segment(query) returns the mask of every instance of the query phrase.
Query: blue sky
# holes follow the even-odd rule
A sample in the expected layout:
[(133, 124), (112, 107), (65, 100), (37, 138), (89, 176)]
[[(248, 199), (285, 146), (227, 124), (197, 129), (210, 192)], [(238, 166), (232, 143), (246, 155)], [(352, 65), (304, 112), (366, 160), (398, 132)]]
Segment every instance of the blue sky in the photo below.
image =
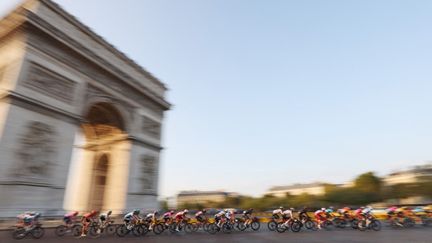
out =
[[(55, 0), (64, 8), (167, 84), (170, 89), (168, 97), (175, 107), (168, 112), (164, 132), (164, 150), (161, 163), (160, 194), (166, 197), (184, 189), (223, 189), (258, 196), (271, 186), (302, 182), (324, 181), (340, 183), (350, 180), (357, 174), (372, 170), (382, 175), (397, 169), (432, 160), (432, 33), (429, 26), (432, 21), (432, 1), (316, 1), (198, 0), (125, 0), (121, 1), (93, 0)], [(0, 1), (0, 12), (3, 13), (18, 1)]]

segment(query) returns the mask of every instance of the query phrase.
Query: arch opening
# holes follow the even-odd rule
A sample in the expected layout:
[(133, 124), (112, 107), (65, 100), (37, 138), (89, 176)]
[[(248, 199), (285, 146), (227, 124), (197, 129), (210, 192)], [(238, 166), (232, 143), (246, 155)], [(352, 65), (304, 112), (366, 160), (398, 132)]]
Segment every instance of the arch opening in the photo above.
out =
[(91, 104), (84, 114), (84, 120), (81, 124), (81, 129), (78, 129), (74, 149), (73, 161), (71, 162), (70, 169), (65, 197), (65, 208), (73, 210), (104, 210), (108, 209), (122, 211), (126, 197), (127, 189), (129, 158), (129, 150), (130, 142), (128, 139), (125, 120), (119, 111), (113, 104), (104, 102)]

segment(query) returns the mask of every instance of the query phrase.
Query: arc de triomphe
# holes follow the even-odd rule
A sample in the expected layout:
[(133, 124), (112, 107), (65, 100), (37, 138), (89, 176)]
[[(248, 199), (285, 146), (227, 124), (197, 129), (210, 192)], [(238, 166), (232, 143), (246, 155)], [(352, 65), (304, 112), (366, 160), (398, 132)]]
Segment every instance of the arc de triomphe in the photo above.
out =
[(50, 0), (29, 0), (0, 21), (0, 216), (13, 216), (25, 210), (38, 210), (45, 214), (58, 214), (65, 210), (100, 210), (111, 209), (117, 213), (134, 208), (157, 209), (157, 197), (161, 128), (164, 112), (171, 106), (164, 98), (166, 87), (161, 82), (108, 43)]

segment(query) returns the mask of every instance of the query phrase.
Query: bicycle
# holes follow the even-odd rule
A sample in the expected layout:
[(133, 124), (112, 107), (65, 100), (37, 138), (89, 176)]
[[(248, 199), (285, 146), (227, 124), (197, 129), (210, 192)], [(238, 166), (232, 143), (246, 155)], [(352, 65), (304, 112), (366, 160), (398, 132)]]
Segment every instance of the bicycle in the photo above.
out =
[(360, 231), (364, 231), (367, 229), (371, 229), (375, 231), (380, 231), (381, 229), (381, 222), (378, 220), (372, 215), (367, 215), (369, 216), (366, 216), (361, 220), (358, 222), (358, 228)]
[(19, 224), (15, 226), (16, 228), (12, 233), (12, 237), (15, 239), (22, 239), (29, 235), (31, 235), (34, 239), (38, 239), (42, 238), (45, 232), (43, 228), (42, 229), (42, 224), (38, 223), (36, 223), (29, 229), (30, 228), (25, 228), (25, 226), (21, 224)]
[(114, 221), (108, 221), (101, 223), (101, 222), (93, 224), (89, 229), (89, 234), (92, 238), (96, 238), (99, 237), (104, 234), (112, 235), (116, 233), (116, 225), (114, 225)]
[(142, 220), (138, 220), (138, 221), (131, 223), (125, 222), (124, 224), (120, 225), (116, 228), (116, 233), (119, 237), (123, 237), (132, 232), (133, 235), (137, 237), (141, 236), (147, 233), (148, 232), (148, 228), (143, 227)]
[(236, 228), (241, 231), (243, 231), (250, 227), (253, 231), (257, 231), (259, 230), (261, 225), (258, 218), (253, 216), (250, 222), (246, 224), (246, 219), (244, 218), (240, 218), (236, 219)]
[(67, 233), (71, 233), (75, 237), (80, 235), (81, 234), (83, 225), (82, 224), (78, 222), (74, 222), (73, 224), (69, 225), (60, 225), (55, 228), (55, 234), (59, 237), (61, 237), (67, 234)]

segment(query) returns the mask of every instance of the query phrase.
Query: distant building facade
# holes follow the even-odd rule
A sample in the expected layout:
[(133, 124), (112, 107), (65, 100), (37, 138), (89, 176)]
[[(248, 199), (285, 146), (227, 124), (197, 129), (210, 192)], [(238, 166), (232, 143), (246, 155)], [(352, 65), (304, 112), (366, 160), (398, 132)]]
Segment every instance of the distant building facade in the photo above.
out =
[(225, 201), (228, 197), (232, 196), (237, 195), (232, 193), (221, 191), (181, 191), (177, 196), (177, 206), (180, 206), (188, 204), (200, 204), (204, 205), (211, 202), (216, 203)]
[(158, 208), (157, 195), (161, 141), (160, 136), (164, 113), (171, 105), (164, 99), (166, 86), (53, 2), (48, 0), (28, 0), (0, 21), (0, 211), (0, 216), (13, 216), (23, 211), (36, 210), (45, 214), (60, 214), (66, 210), (76, 210), (81, 211), (110, 209), (117, 213), (134, 208)]
[(431, 178), (432, 176), (432, 163), (428, 163), (428, 164), (416, 166), (410, 169), (396, 172), (390, 174), (384, 177), (383, 180), (385, 185), (390, 186), (398, 184), (411, 183), (417, 183), (428, 177)]
[(307, 184), (296, 184), (285, 186), (276, 186), (269, 189), (266, 193), (266, 195), (271, 195), (277, 197), (285, 197), (287, 194), (292, 195), (300, 195), (305, 193), (307, 194), (319, 196), (319, 195), (323, 195), (325, 192), (325, 183), (311, 183)]

